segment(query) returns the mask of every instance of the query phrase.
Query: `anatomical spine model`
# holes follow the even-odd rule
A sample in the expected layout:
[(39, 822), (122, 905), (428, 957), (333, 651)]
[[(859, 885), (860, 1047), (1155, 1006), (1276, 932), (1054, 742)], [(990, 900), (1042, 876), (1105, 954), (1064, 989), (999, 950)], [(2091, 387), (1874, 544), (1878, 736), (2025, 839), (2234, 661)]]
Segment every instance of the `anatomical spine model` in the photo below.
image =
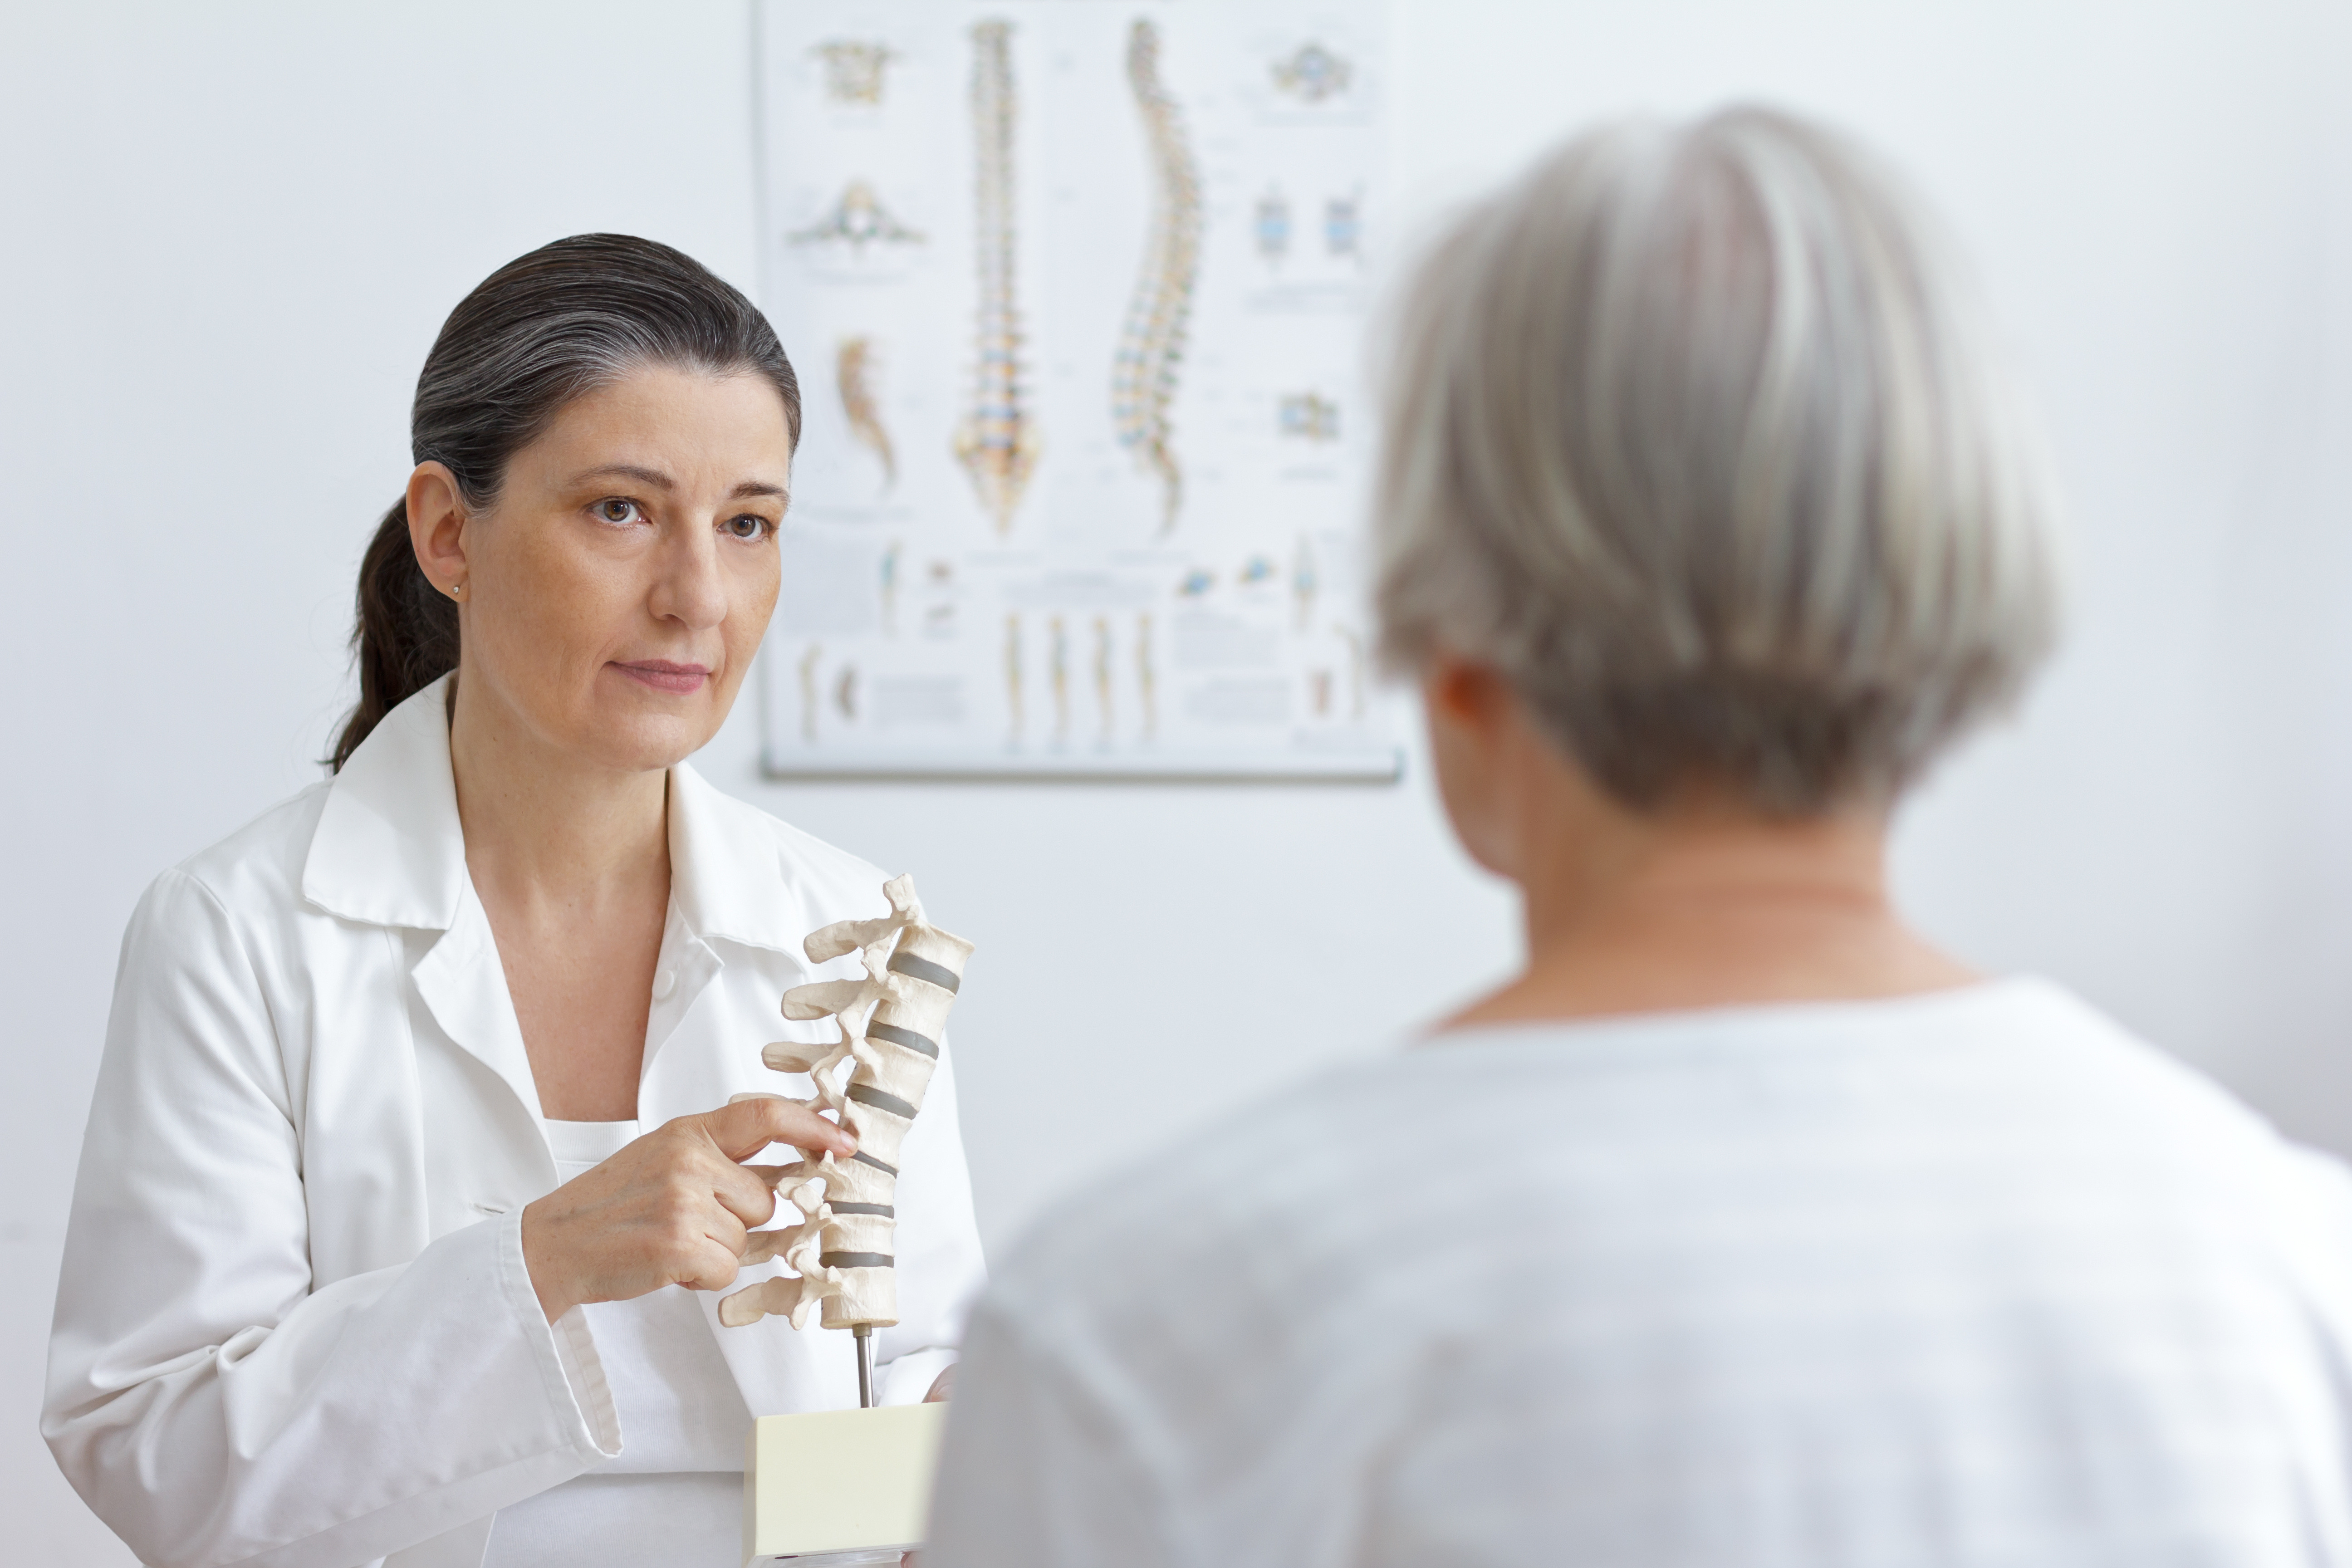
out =
[(1145, 129), (1155, 178), (1154, 218), (1142, 269), (1129, 304), (1112, 370), (1112, 414), (1118, 438), (1163, 484), (1162, 532), (1173, 526), (1182, 500), (1182, 473), (1171, 444), (1170, 411), (1179, 377), (1200, 263), (1202, 216), (1201, 178), (1179, 106), (1160, 79), (1158, 30), (1150, 20), (1139, 18), (1132, 25), (1127, 59), (1129, 80)]
[(800, 1277), (768, 1279), (721, 1300), (721, 1323), (740, 1327), (773, 1313), (803, 1329), (821, 1309), (824, 1327), (852, 1329), (860, 1337), (898, 1321), (894, 1263), (895, 1190), (900, 1151), (938, 1063), (940, 1034), (974, 944), (928, 924), (909, 875), (884, 884), (891, 913), (879, 919), (835, 922), (809, 935), (803, 948), (814, 963), (859, 952), (866, 972), (863, 978), (822, 981), (793, 987), (782, 997), (782, 1015), (793, 1020), (835, 1019), (839, 1038), (818, 1043), (781, 1042), (768, 1046), (761, 1059), (773, 1071), (809, 1074), (817, 1090), (810, 1104), (832, 1109), (860, 1145), (854, 1157), (788, 1164), (776, 1174), (776, 1189), (802, 1217), (789, 1228), (754, 1233), (747, 1264), (780, 1256)]
[(969, 473), (982, 504), (994, 519), (1000, 534), (1007, 532), (1038, 459), (1041, 442), (1023, 383), (1024, 331), (1015, 289), (1016, 238), (1013, 157), (1017, 103), (1011, 67), (1009, 22), (980, 21), (971, 30), (974, 57), (971, 99), (975, 155), (975, 254), (977, 268), (976, 363), (970, 412), (955, 436), (955, 455)]

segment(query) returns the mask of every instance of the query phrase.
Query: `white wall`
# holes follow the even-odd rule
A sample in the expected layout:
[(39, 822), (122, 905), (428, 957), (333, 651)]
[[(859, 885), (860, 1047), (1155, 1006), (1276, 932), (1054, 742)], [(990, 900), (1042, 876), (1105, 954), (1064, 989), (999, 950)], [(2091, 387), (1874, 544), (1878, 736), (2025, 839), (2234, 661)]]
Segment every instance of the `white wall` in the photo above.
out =
[[(153, 873), (307, 782), (346, 690), (341, 641), (357, 552), (404, 474), (404, 405), (441, 314), (494, 265), (562, 232), (614, 227), (667, 238), (742, 281), (753, 278), (746, 20), (740, 4), (237, 4), (12, 7), (0, 14), (0, 539), (11, 622), (0, 984), (16, 1020), (0, 1063), (0, 1503), (12, 1560), (64, 1565), (129, 1560), (67, 1491), (33, 1433), (48, 1299), (121, 922)], [(2057, 975), (2228, 1079), (2301, 1133), (2352, 1150), (2352, 966), (2336, 956), (2352, 939), (2352, 658), (2347, 263), (2347, 24), (2341, 5), (1688, 1), (1630, 5), (1399, 0), (1402, 184), (1424, 216), (1594, 113), (1769, 95), (1862, 129), (1916, 175), (1963, 237), (2043, 404), (2078, 526), (2074, 637), (2021, 726), (1976, 747), (1932, 786), (1904, 826), (1901, 879), (1921, 918), (1969, 957)], [(984, 948), (957, 1023), (983, 1226), (1001, 1240), (1058, 1188), (1266, 1083), (1368, 1043), (1505, 971), (1515, 955), (1511, 907), (1446, 841), (1418, 771), (1402, 789), (781, 787), (760, 783), (750, 706), (703, 760), (720, 784), (923, 881), (928, 900)]]

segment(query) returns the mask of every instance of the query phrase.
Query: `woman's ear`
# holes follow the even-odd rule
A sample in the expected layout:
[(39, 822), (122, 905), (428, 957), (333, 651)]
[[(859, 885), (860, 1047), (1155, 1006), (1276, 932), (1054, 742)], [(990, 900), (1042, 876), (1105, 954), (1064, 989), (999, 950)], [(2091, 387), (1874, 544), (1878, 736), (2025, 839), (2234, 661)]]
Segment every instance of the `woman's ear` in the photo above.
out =
[(1474, 860), (1490, 871), (1510, 877), (1517, 868), (1512, 830), (1512, 784), (1507, 764), (1514, 698), (1505, 679), (1491, 667), (1437, 649), (1423, 663), (1421, 684), (1432, 762), (1442, 802), (1460, 842)]
[(466, 549), (465, 526), (468, 517), (452, 471), (436, 460), (417, 465), (407, 484), (406, 505), (411, 542), (421, 570), (435, 587), (460, 602), (466, 597), (469, 573)]

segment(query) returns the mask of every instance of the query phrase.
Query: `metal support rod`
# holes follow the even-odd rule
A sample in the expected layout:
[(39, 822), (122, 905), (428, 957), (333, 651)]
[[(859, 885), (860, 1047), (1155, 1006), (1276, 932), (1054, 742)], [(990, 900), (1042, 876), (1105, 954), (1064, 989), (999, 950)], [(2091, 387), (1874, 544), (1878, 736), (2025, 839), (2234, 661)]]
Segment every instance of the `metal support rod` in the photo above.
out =
[(872, 1347), (873, 1325), (866, 1323), (857, 1323), (852, 1329), (856, 1348), (860, 1405), (861, 1408), (873, 1408), (876, 1405), (873, 1377)]

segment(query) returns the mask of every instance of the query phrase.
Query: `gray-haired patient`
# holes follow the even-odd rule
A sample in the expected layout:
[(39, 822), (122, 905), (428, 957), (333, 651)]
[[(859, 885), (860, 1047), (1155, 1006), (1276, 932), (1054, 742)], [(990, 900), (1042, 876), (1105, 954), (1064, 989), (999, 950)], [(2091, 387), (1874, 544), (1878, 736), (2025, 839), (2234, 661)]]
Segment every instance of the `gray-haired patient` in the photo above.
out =
[(1468, 852), (1524, 893), (1525, 973), (1427, 1037), (1328, 1074), (1070, 1202), (1002, 1265), (972, 1321), (937, 1498), (927, 1568), (1365, 1564), (2291, 1563), (2352, 1561), (2352, 1181), (2054, 984), (1976, 975), (1916, 936), (1889, 901), (1884, 862), (1889, 811), (1956, 739), (2011, 703), (2054, 638), (2055, 596), (2042, 478), (1937, 240), (1891, 177), (1847, 141), (1789, 116), (1752, 110), (1603, 128), (1565, 145), (1459, 221), (1420, 264), (1391, 365), (1376, 538), (1383, 656), (1419, 684), (1444, 807)]

